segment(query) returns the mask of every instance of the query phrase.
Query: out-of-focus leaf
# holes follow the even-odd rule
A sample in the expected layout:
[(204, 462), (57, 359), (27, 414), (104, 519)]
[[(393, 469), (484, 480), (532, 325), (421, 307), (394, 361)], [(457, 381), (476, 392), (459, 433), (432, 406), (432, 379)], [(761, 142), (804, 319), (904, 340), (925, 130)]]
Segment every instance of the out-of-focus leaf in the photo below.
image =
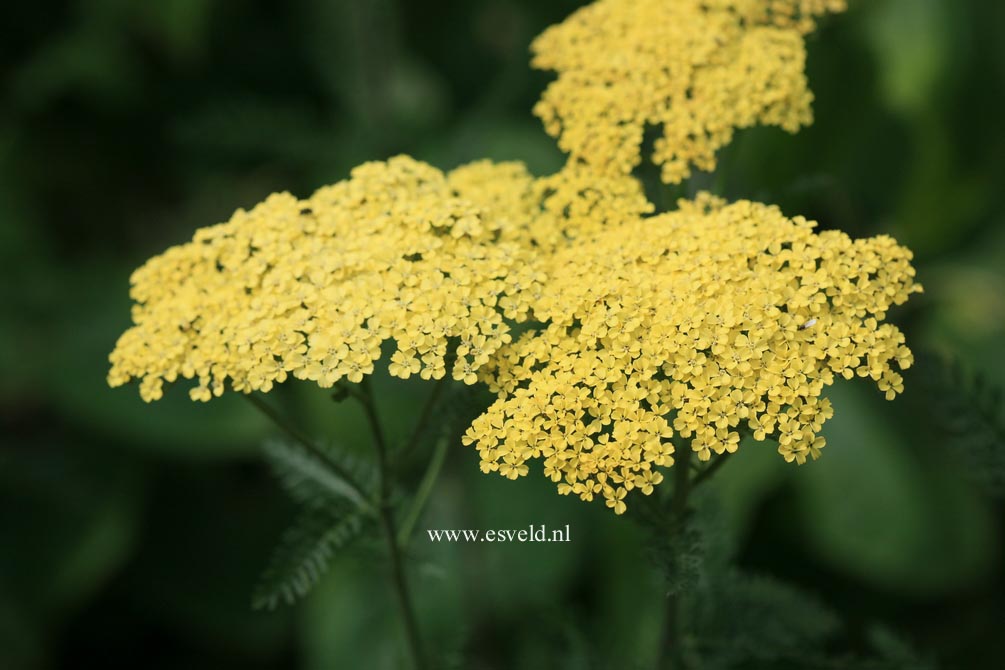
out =
[(888, 0), (870, 7), (864, 24), (871, 48), (876, 52), (880, 75), (880, 90), (890, 106), (901, 112), (909, 114), (917, 113), (930, 104), (936, 87), (945, 76), (950, 62), (951, 31), (947, 30), (947, 24), (952, 14), (950, 6), (940, 0)]
[(126, 104), (138, 93), (140, 74), (136, 60), (132, 57), (125, 35), (114, 27), (91, 23), (66, 34), (53, 36), (33, 54), (29, 61), (18, 69), (11, 84), (11, 101), (20, 108), (37, 109), (67, 94), (77, 95), (90, 102), (114, 106)]
[(180, 458), (208, 459), (254, 454), (269, 424), (242, 399), (231, 393), (207, 403), (191, 402), (184, 388), (167, 388), (164, 400), (148, 404), (141, 400), (135, 387), (109, 388), (105, 380), (108, 368), (108, 356), (121, 330), (128, 327), (127, 273), (96, 263), (66, 274), (59, 310), (53, 319), (56, 330), (48, 344), (49, 350), (37, 358), (37, 374), (43, 379), (51, 401), (78, 425), (89, 427), (124, 444)]
[[(684, 625), (688, 631), (684, 644), (692, 648), (690, 653), (713, 667), (741, 668), (756, 667), (755, 662), (773, 662), (780, 666), (801, 659), (811, 660), (841, 628), (836, 615), (814, 597), (773, 578), (731, 571), (711, 576), (704, 588), (685, 597)], [(813, 667), (810, 662), (804, 667)]]
[(302, 632), (303, 670), (323, 670), (344, 665), (349, 658), (358, 667), (376, 670), (392, 670), (408, 666), (408, 660), (404, 637), (395, 608), (396, 604), (388, 579), (379, 569), (387, 567), (372, 561), (347, 561), (338, 562), (305, 602)]
[(137, 21), (141, 22), (145, 33), (155, 40), (158, 46), (178, 60), (192, 61), (202, 53), (206, 44), (214, 0), (161, 0), (157, 2), (127, 3), (131, 10), (135, 12)]
[(729, 461), (706, 484), (714, 491), (722, 512), (724, 523), (734, 544), (739, 545), (746, 540), (751, 524), (760, 505), (771, 492), (790, 477), (799, 473), (782, 459), (772, 442), (758, 442), (745, 437), (739, 450), (729, 457)]
[(180, 144), (193, 151), (221, 153), (235, 159), (279, 158), (294, 164), (311, 164), (321, 159), (326, 148), (335, 151), (339, 148), (339, 136), (316, 113), (305, 106), (291, 101), (254, 98), (238, 98), (220, 100), (183, 116), (173, 123), (173, 132)]
[(803, 466), (792, 480), (797, 496), (794, 505), (796, 528), (817, 556), (837, 570), (862, 578), (880, 587), (914, 593), (940, 593), (975, 581), (991, 566), (991, 527), (987, 512), (964, 482), (926, 472), (882, 413), (885, 402), (880, 395), (861, 385), (839, 384), (828, 391), (835, 408), (835, 416), (824, 428), (828, 443), (819, 461)]
[(970, 374), (958, 360), (952, 363), (927, 355), (919, 359), (930, 416), (935, 426), (942, 434), (945, 449), (954, 458), (959, 459), (971, 478), (985, 493), (998, 498), (1005, 497), (1005, 424), (1002, 417), (1002, 391), (1000, 387), (990, 384), (982, 373)]

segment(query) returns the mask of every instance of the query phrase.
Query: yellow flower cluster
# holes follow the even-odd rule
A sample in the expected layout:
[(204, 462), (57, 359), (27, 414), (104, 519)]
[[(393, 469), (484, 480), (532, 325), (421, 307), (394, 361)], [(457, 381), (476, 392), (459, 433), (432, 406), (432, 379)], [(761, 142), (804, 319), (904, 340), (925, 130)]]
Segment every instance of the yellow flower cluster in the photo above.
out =
[(452, 186), (484, 207), (489, 216), (499, 222), (499, 241), (516, 243), (533, 253), (536, 263), (544, 262), (557, 249), (577, 240), (590, 238), (606, 228), (651, 212), (654, 206), (647, 200), (639, 181), (627, 175), (604, 175), (579, 162), (570, 161), (556, 174), (534, 179), (521, 163), (480, 161), (454, 170), (448, 177)]
[(812, 121), (811, 100), (804, 71), (806, 54), (803, 34), (813, 28), (813, 15), (844, 9), (844, 0), (599, 0), (545, 31), (533, 44), (535, 68), (558, 71), (559, 77), (548, 87), (535, 109), (549, 134), (557, 138), (562, 150), (604, 172), (627, 174), (639, 164), (646, 125), (662, 126), (662, 136), (656, 139), (653, 160), (662, 166), (662, 180), (675, 184), (690, 175), (693, 167), (710, 172), (715, 167), (715, 152), (730, 142), (736, 129), (759, 124), (779, 126), (792, 133)]
[[(348, 178), (301, 200), (282, 192), (152, 259), (132, 275), (133, 321), (111, 355), (110, 385), (117, 386), (138, 378), (143, 399), (159, 399), (165, 383), (194, 378), (193, 400), (208, 400), (226, 390), (266, 392), (291, 376), (328, 388), (343, 379), (355, 383), (372, 372), (386, 341), (395, 343), (388, 370), (396, 377), (444, 378), (450, 358), (454, 380), (486, 382), (499, 398), (467, 431), (463, 442), (477, 446), (483, 470), (514, 478), (527, 474), (529, 459), (538, 459), (561, 493), (601, 499), (619, 515), (631, 490), (650, 494), (679, 448), (690, 448), (702, 460), (736, 450), (742, 434), (776, 441), (785, 460), (801, 463), (821, 453), (820, 427), (833, 413), (821, 391), (839, 375), (870, 377), (890, 399), (902, 390), (900, 371), (913, 362), (900, 330), (884, 321), (888, 309), (917, 292), (910, 252), (885, 236), (855, 241), (838, 231), (813, 232), (816, 224), (746, 200), (730, 204), (706, 194), (656, 216), (633, 172), (648, 124), (663, 125), (653, 155), (668, 183), (714, 167), (716, 150), (731, 140), (734, 130), (762, 122), (793, 131), (810, 120), (803, 37), (819, 14), (843, 10), (845, 0), (599, 0), (543, 34), (534, 45), (536, 65), (560, 73), (535, 109), (570, 158), (559, 173), (535, 179), (521, 163), (476, 162), (445, 173), (405, 156), (359, 166)], [(510, 326), (526, 320), (540, 324), (513, 340)]]
[(827, 13), (837, 13), (847, 9), (847, 0), (705, 0), (701, 3), (708, 9), (734, 11), (746, 21), (753, 23), (774, 25), (785, 28), (795, 29), (804, 34), (811, 32), (815, 29), (815, 17)]
[(287, 194), (275, 194), (250, 211), (238, 211), (229, 222), (199, 230), (193, 240), (150, 260), (132, 276), (135, 326), (123, 334), (111, 356), (110, 383), (114, 386), (139, 377), (141, 396), (150, 401), (162, 396), (162, 385), (180, 377), (199, 380), (191, 398), (203, 400), (223, 393), (227, 377), (237, 391), (268, 390), (291, 375), (329, 388), (343, 378), (356, 383), (372, 371), (384, 340), (393, 339), (398, 347), (391, 357), (390, 373), (403, 379), (415, 373), (427, 379), (444, 377), (448, 339), (456, 338), (461, 345), (452, 376), (469, 384), (491, 353), (510, 338), (505, 318), (520, 322), (528, 314), (528, 297), (541, 279), (517, 243), (495, 242), (502, 221), (489, 216), (437, 169), (403, 156), (384, 163), (369, 163), (355, 169), (351, 179), (323, 188), (304, 201)]
[(589, 500), (598, 494), (618, 513), (625, 511), (625, 494), (636, 488), (647, 494), (663, 479), (657, 468), (673, 464), (673, 435), (686, 439), (701, 460), (736, 450), (742, 431), (749, 430), (755, 440), (776, 439), (785, 460), (800, 462), (817, 457), (824, 440), (817, 434), (832, 410), (820, 393), (837, 375), (871, 377), (890, 399), (903, 388), (896, 367), (906, 369), (913, 361), (896, 326), (881, 323), (891, 305), (903, 303), (916, 290), (910, 252), (884, 236), (854, 242), (837, 230), (814, 234), (812, 221), (786, 218), (777, 208), (743, 201), (728, 205), (704, 194), (673, 212), (609, 227), (594, 239), (559, 250), (550, 261), (541, 296), (532, 306), (535, 318), (548, 324), (499, 349), (479, 375), (501, 396), (468, 430), (464, 443), (477, 445), (485, 472), (496, 471), (513, 479), (528, 472), (527, 460), (542, 458), (545, 475), (559, 483), (559, 491)]
[(541, 255), (530, 252), (554, 247), (562, 240), (651, 209), (636, 181), (625, 176), (593, 180), (575, 165), (536, 181), (520, 163), (477, 162), (447, 174), (402, 155), (385, 163), (368, 163), (354, 170), (351, 179), (321, 189), (306, 201), (278, 193), (249, 211), (238, 211), (229, 222), (199, 230), (193, 240), (150, 260), (132, 276), (133, 327), (123, 334), (111, 356), (110, 385), (118, 386), (138, 377), (143, 399), (160, 399), (164, 383), (183, 378), (199, 381), (189, 395), (203, 401), (222, 394), (228, 377), (236, 391), (268, 391), (291, 376), (330, 387), (343, 378), (356, 383), (373, 370), (384, 340), (393, 339), (397, 346), (390, 358), (389, 373), (402, 379), (417, 374), (426, 379), (444, 377), (449, 340), (457, 341), (452, 377), (471, 385), (493, 351), (510, 340), (508, 320), (522, 322), (541, 286)]

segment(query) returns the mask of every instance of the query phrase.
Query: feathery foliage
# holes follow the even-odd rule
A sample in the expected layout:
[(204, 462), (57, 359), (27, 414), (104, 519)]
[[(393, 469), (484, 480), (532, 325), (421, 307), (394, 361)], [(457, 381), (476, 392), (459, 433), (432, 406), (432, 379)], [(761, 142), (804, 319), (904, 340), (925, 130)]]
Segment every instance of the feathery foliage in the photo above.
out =
[(992, 385), (981, 372), (970, 373), (959, 360), (946, 361), (928, 353), (922, 358), (920, 371), (925, 381), (928, 409), (943, 437), (943, 441), (962, 461), (973, 479), (987, 494), (997, 498), (1005, 497), (1005, 423), (1002, 416), (1002, 389)]
[[(371, 504), (363, 495), (373, 491), (375, 478), (372, 467), (350, 456), (343, 450), (317, 448), (316, 452), (308, 450), (305, 446), (288, 441), (275, 439), (267, 441), (263, 447), (267, 462), (281, 485), (291, 498), (304, 506), (320, 508), (344, 500), (351, 501), (356, 507), (365, 508)], [(331, 463), (335, 464), (363, 487), (363, 492), (358, 490), (332, 467)]]
[(303, 510), (300, 517), (284, 534), (253, 594), (253, 607), (273, 609), (281, 603), (291, 604), (308, 593), (318, 582), (335, 556), (372, 527), (372, 520), (345, 501), (323, 507), (310, 507)]
[(300, 516), (283, 535), (253, 595), (253, 603), (256, 608), (273, 608), (282, 602), (291, 604), (308, 593), (318, 582), (337, 553), (375, 526), (372, 499), (376, 476), (371, 466), (339, 449), (309, 448), (302, 444), (277, 439), (265, 442), (264, 451), (267, 462), (281, 485), (291, 498), (303, 506)]

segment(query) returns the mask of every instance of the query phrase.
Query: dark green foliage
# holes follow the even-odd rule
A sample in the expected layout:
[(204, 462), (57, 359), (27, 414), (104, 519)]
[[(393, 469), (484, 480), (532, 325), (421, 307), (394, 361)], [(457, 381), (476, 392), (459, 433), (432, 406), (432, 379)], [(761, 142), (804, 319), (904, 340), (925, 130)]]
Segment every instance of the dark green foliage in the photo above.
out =
[(264, 444), (264, 453), (270, 466), (285, 491), (297, 502), (308, 507), (323, 508), (344, 500), (351, 501), (355, 506), (364, 507), (370, 504), (355, 487), (328, 464), (335, 463), (355, 481), (362, 485), (364, 493), (374, 491), (375, 474), (371, 466), (348, 455), (344, 450), (328, 449), (309, 450), (300, 444), (284, 440), (270, 440)]
[(684, 608), (689, 634), (684, 640), (694, 667), (709, 669), (825, 670), (929, 670), (936, 667), (935, 662), (920, 656), (904, 641), (885, 628), (874, 626), (867, 630), (860, 653), (833, 651), (849, 647), (848, 634), (836, 613), (805, 590), (774, 578), (731, 569), (706, 583), (686, 599)]
[(683, 667), (710, 670), (742, 669), (799, 670), (810, 668), (854, 670), (923, 670), (935, 666), (919, 658), (908, 645), (884, 628), (870, 629), (859, 653), (842, 652), (852, 644), (840, 615), (808, 590), (771, 575), (753, 573), (736, 566), (736, 557), (726, 533), (716, 497), (703, 491), (692, 499), (692, 504), (682, 518), (674, 520), (665, 501), (655, 497), (633, 514), (649, 535), (648, 548), (651, 557), (664, 574), (667, 598), (677, 599), (678, 634), (681, 651), (677, 663)]
[(775, 664), (810, 657), (838, 632), (840, 626), (836, 615), (815, 599), (792, 586), (771, 577), (747, 574), (733, 569), (709, 578), (685, 600), (685, 618), (689, 632), (687, 639), (692, 652), (703, 660), (703, 665), (722, 668), (747, 667), (752, 663)]
[(375, 526), (371, 500), (376, 476), (371, 466), (348, 455), (344, 450), (313, 448), (283, 440), (270, 440), (263, 445), (266, 459), (284, 490), (303, 507), (300, 517), (284, 534), (252, 597), (255, 608), (273, 608), (281, 602), (292, 604), (297, 598), (306, 595), (317, 583), (337, 554), (360, 536)]
[(686, 593), (697, 587), (700, 580), (712, 571), (717, 571), (732, 555), (721, 521), (717, 502), (714, 497), (700, 492), (693, 496), (690, 504), (679, 516), (672, 512), (672, 491), (664, 490), (673, 485), (668, 475), (662, 489), (658, 489), (650, 496), (639, 495), (626, 513), (645, 531), (647, 556), (660, 571), (664, 579), (666, 593), (671, 596)]
[(293, 604), (297, 599), (306, 595), (318, 582), (336, 555), (365, 533), (372, 525), (372, 519), (347, 503), (337, 504), (333, 503), (323, 507), (311, 507), (303, 510), (300, 517), (284, 534), (252, 596), (253, 607), (273, 609), (280, 603)]
[(1002, 417), (1002, 389), (992, 384), (982, 372), (970, 373), (958, 359), (949, 362), (931, 354), (919, 356), (919, 374), (924, 381), (930, 415), (941, 432), (944, 444), (963, 462), (973, 479), (987, 494), (999, 498), (1005, 496), (1005, 422)]

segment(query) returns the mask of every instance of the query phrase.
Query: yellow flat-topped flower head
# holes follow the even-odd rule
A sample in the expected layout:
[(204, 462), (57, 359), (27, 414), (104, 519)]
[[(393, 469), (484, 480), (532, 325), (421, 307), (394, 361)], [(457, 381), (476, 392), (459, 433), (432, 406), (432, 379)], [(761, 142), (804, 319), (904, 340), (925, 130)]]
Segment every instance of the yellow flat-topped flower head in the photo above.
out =
[(817, 433), (833, 411), (821, 392), (838, 376), (870, 376), (890, 399), (903, 389), (899, 371), (913, 361), (898, 328), (882, 323), (889, 308), (917, 292), (910, 252), (885, 236), (853, 241), (839, 231), (814, 232), (814, 222), (784, 216), (777, 208), (744, 201), (732, 204), (704, 195), (673, 212), (609, 227), (592, 239), (557, 251), (545, 269), (548, 279), (532, 308), (536, 318), (549, 324), (500, 348), (480, 375), (500, 397), (473, 425), (464, 438), (479, 449), (483, 470), (518, 476), (528, 458), (542, 459), (546, 475), (560, 484), (560, 491), (589, 499), (600, 494), (617, 513), (625, 510), (625, 494), (637, 487), (646, 495), (662, 477), (657, 469), (673, 464), (675, 435), (703, 460), (737, 450), (742, 429), (758, 440), (774, 438), (784, 459), (800, 463), (818, 456), (824, 440)]
[(326, 389), (343, 379), (354, 384), (373, 371), (384, 341), (393, 340), (397, 346), (389, 360), (392, 376), (440, 379), (445, 375), (449, 340), (458, 341), (451, 377), (471, 385), (493, 352), (509, 340), (510, 323), (526, 320), (532, 298), (540, 293), (542, 264), (548, 253), (572, 239), (651, 210), (638, 182), (629, 176), (596, 176), (586, 166), (570, 164), (554, 175), (535, 180), (521, 163), (476, 162), (445, 174), (426, 164), (404, 156), (358, 166), (349, 179), (321, 189), (305, 200), (277, 193), (249, 211), (238, 211), (229, 222), (199, 230), (192, 240), (148, 261), (132, 276), (133, 327), (123, 334), (111, 356), (110, 382), (114, 387), (139, 378), (141, 396), (150, 401), (161, 397), (163, 384), (181, 378), (197, 380), (190, 397), (202, 401), (224, 392), (228, 378), (234, 391), (266, 391), (290, 377), (313, 381)]
[(571, 156), (605, 172), (625, 175), (641, 162), (642, 144), (647, 125), (661, 129), (652, 159), (661, 166), (663, 181), (677, 184), (695, 169), (714, 170), (716, 151), (730, 142), (736, 129), (760, 124), (778, 126), (792, 133), (811, 122), (811, 95), (806, 84), (804, 33), (812, 29), (814, 15), (845, 9), (844, 0), (597, 0), (546, 31), (533, 43), (533, 66), (559, 73), (534, 109), (548, 131)]
[(287, 194), (276, 194), (249, 211), (238, 211), (229, 222), (199, 230), (193, 240), (150, 260), (132, 276), (133, 327), (123, 334), (111, 356), (110, 384), (119, 385), (137, 377), (145, 400), (160, 398), (163, 384), (181, 378), (198, 380), (191, 397), (201, 401), (223, 393), (227, 379), (236, 391), (268, 390), (292, 376), (328, 387), (343, 379), (356, 383), (373, 370), (385, 339), (398, 345), (390, 361), (390, 373), (399, 377), (443, 378), (448, 339), (455, 338), (464, 346), (451, 371), (454, 378), (474, 383), (475, 372), (510, 336), (506, 318), (517, 322), (527, 317), (527, 296), (540, 280), (533, 261), (516, 242), (497, 241), (505, 221), (490, 215), (491, 203), (478, 203), (483, 191), (453, 183), (438, 169), (403, 156), (385, 162), (366, 164), (354, 170), (351, 179), (321, 189), (304, 201)]

